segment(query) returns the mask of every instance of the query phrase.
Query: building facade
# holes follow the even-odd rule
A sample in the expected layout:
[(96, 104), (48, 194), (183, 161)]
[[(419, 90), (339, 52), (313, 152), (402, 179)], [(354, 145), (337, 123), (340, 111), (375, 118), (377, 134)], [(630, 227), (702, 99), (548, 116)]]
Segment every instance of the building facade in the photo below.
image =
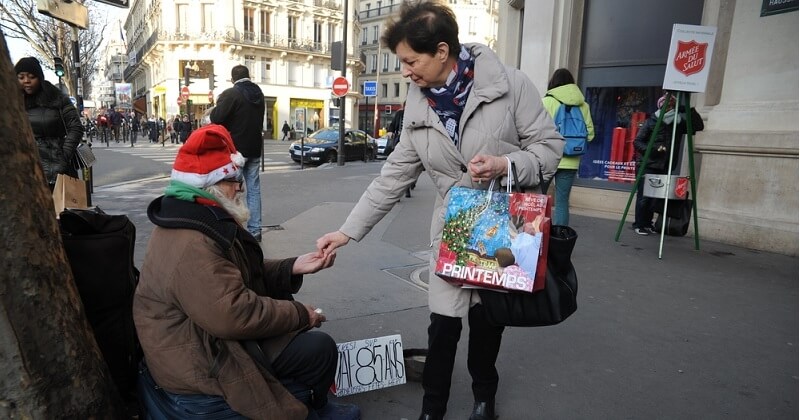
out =
[[(694, 151), (684, 150), (680, 173), (688, 175), (688, 154), (693, 152), (696, 174), (699, 239), (717, 241), (759, 250), (798, 255), (798, 3), (744, 0), (677, 0), (665, 3), (655, 0), (566, 0), (554, 2), (511, 0), (500, 7), (504, 25), (499, 36), (500, 55), (526, 72), (543, 95), (551, 72), (562, 67), (570, 69), (577, 78), (591, 108), (597, 135), (582, 160), (570, 203), (574, 212), (588, 212), (622, 220), (635, 177), (627, 164), (631, 158), (626, 146), (636, 129), (636, 120), (655, 111), (655, 98), (660, 97), (673, 23), (716, 26), (716, 36), (706, 92), (691, 95), (691, 101), (705, 121), (705, 129), (694, 136)], [(627, 220), (632, 221), (633, 210), (629, 211)]]
[[(381, 128), (388, 128), (395, 112), (400, 109), (406, 97), (410, 82), (401, 75), (401, 62), (392, 52), (381, 46), (380, 40), (385, 22), (399, 11), (402, 0), (360, 0), (358, 4), (357, 23), (355, 30), (356, 45), (364, 65), (364, 72), (358, 77), (358, 91), (365, 97), (358, 102), (358, 123), (361, 128), (377, 137)], [(456, 16), (460, 31), (459, 40), (468, 43), (475, 42), (487, 45), (494, 49), (497, 40), (499, 3), (495, 0), (448, 0), (448, 4)], [(374, 96), (366, 96), (365, 85), (375, 87)]]
[[(243, 64), (249, 68), (252, 81), (262, 87), (267, 105), (264, 126), (265, 138), (279, 138), (279, 131), (285, 120), (294, 128), (312, 130), (330, 125), (338, 119), (338, 108), (332, 105), (330, 88), (332, 79), (340, 74), (331, 70), (330, 50), (332, 41), (340, 41), (343, 33), (342, 2), (331, 0), (299, 0), (293, 1), (253, 0), (135, 0), (132, 5), (124, 26), (128, 37), (129, 65), (125, 71), (125, 79), (133, 84), (134, 107), (140, 112), (165, 118), (177, 114), (191, 114), (191, 119), (197, 121), (223, 90), (231, 86), (230, 73), (234, 65)], [(357, 60), (348, 60), (348, 65), (357, 67)]]

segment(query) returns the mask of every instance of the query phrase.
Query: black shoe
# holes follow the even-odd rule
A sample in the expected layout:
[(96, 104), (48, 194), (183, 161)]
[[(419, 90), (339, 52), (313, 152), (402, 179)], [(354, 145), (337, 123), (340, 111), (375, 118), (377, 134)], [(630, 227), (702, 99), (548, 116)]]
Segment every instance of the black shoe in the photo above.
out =
[(441, 420), (444, 418), (441, 416), (435, 416), (430, 414), (426, 414), (424, 413), (420, 415), (419, 420)]
[(411, 198), (411, 194), (410, 189), (407, 189), (405, 193), (405, 197), (407, 198)]
[(472, 414), (470, 415), (469, 420), (495, 420), (496, 418), (494, 410), (494, 402), (475, 402)]

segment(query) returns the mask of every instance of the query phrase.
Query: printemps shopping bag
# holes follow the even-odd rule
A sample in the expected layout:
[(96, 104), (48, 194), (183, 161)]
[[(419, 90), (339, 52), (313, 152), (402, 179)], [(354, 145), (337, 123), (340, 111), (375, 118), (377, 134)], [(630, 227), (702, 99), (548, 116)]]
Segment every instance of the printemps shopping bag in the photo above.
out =
[(547, 252), (550, 222), (551, 203), (547, 195), (527, 193), (511, 193), (509, 185), (507, 192), (493, 191), (494, 181), (488, 190), (479, 190), (463, 187), (451, 188), (436, 268), (436, 274), (450, 283), (470, 287), (530, 292), (541, 290), (545, 284)]
[(57, 219), (65, 208), (86, 209), (88, 201), (86, 191), (86, 185), (84, 181), (64, 174), (58, 174), (52, 195)]

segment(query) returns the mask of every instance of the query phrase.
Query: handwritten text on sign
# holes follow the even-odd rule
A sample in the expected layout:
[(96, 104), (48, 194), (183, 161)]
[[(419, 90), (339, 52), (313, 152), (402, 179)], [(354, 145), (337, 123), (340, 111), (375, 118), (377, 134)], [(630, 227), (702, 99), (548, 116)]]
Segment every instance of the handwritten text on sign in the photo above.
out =
[(339, 355), (333, 392), (337, 396), (344, 396), (407, 383), (403, 355), (403, 348), (400, 334), (382, 337), (360, 340), (337, 344)]

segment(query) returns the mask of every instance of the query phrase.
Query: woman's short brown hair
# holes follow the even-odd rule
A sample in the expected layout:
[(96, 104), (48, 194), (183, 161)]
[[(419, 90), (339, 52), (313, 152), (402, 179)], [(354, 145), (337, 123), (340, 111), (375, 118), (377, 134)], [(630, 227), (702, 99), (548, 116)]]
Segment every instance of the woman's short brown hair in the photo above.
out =
[(382, 43), (394, 53), (398, 44), (404, 40), (413, 51), (420, 53), (425, 53), (433, 55), (437, 52), (439, 43), (444, 42), (448, 44), (450, 57), (457, 57), (460, 51), (460, 43), (458, 37), (458, 25), (453, 11), (447, 6), (437, 1), (413, 1), (405, 0), (402, 5), (398, 17), (389, 20), (381, 38)]

